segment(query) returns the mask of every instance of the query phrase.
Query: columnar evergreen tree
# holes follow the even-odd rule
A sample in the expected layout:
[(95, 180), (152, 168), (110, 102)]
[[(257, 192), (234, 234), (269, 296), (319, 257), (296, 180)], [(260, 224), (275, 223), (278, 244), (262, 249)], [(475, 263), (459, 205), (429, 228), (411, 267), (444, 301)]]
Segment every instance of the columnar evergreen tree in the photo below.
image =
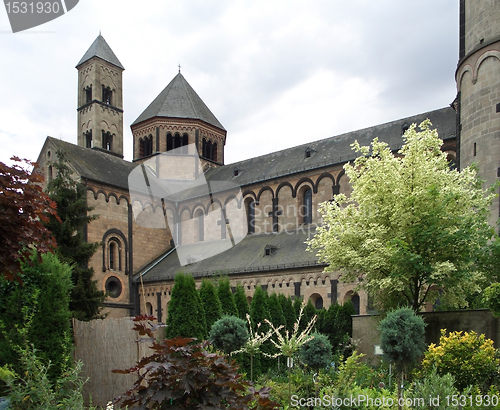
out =
[(281, 305), (279, 302), (278, 297), (276, 293), (272, 293), (269, 297), (267, 303), (268, 301), (268, 307), (270, 315), (270, 320), (275, 327), (283, 326), (285, 329), (286, 325), (286, 322)]
[(293, 332), (293, 326), (296, 321), (297, 317), (293, 306), (293, 302), (291, 298), (287, 297), (283, 294), (278, 294), (278, 300), (281, 306), (282, 310), (285, 320), (286, 328), (289, 332)]
[[(255, 289), (254, 295), (250, 307), (250, 315), (253, 328), (253, 332), (267, 333), (270, 329), (265, 320), (270, 320), (270, 314), (267, 303), (266, 293), (259, 284)], [(258, 375), (262, 372), (266, 372), (271, 363), (269, 358), (258, 355), (254, 358), (254, 362), (253, 366), (255, 375)], [(270, 344), (264, 344), (261, 348), (262, 353), (269, 353), (272, 349)]]
[(207, 330), (209, 332), (213, 324), (222, 317), (222, 311), (221, 304), (218, 297), (216, 289), (211, 280), (206, 279), (202, 281), (202, 283), (199, 292), (200, 297), (203, 307), (205, 314)]
[(70, 308), (74, 317), (80, 320), (89, 320), (99, 317), (105, 297), (104, 292), (98, 290), (96, 282), (93, 278), (94, 270), (88, 267), (88, 263), (100, 243), (89, 243), (84, 240), (84, 230), (88, 223), (98, 217), (89, 215), (93, 208), (87, 205), (85, 185), (74, 180), (64, 153), (58, 150), (57, 154), (58, 160), (53, 164), (56, 174), (52, 181), (48, 184), (47, 191), (48, 195), (57, 205), (57, 213), (60, 219), (59, 221), (54, 215), (50, 215), (49, 223), (45, 224), (55, 237), (57, 244), (57, 252), (62, 261), (66, 262), (73, 266), (72, 278), (73, 286), (71, 293)]
[(311, 299), (309, 299), (303, 311), (303, 316), (300, 324), (299, 325), (299, 330), (302, 331), (306, 328), (307, 324), (311, 321), (314, 316), (317, 316), (317, 310), (312, 303)]
[(221, 303), (222, 309), (222, 313), (226, 315), (238, 316), (238, 312), (231, 289), (229, 279), (225, 278), (220, 278), (218, 286), (217, 291), (219, 299)]
[(420, 124), (420, 132), (412, 125), (404, 135), (404, 145), (396, 156), (386, 144), (374, 139), (370, 147), (362, 147), (356, 142), (352, 148), (361, 155), (352, 163), (343, 166), (352, 186), (352, 193), (349, 199), (344, 195), (336, 195), (334, 201), (322, 205), (324, 226), (318, 228), (314, 238), (308, 242), (321, 261), (329, 264), (329, 271), (342, 270), (341, 279), (348, 282), (355, 281), (363, 274), (361, 285), (383, 309), (395, 308), (403, 304), (418, 312), (427, 302), (433, 303), (439, 298), (447, 306), (456, 308), (467, 306), (467, 296), (479, 290), (479, 284), (483, 274), (478, 263), (494, 230), (488, 225), (488, 214), (494, 195), (491, 188), (485, 192), (474, 168), (468, 167), (459, 171), (450, 167), (446, 153), (441, 151), (442, 142), (428, 120)]
[(174, 286), (171, 293), (171, 298), (168, 305), (168, 315), (166, 325), (166, 338), (182, 337), (195, 338), (199, 340), (205, 340), (207, 333), (205, 314), (201, 300), (195, 284), (194, 278), (190, 274), (178, 273), (175, 277), (174, 282)]
[(348, 341), (351, 336), (352, 338), (352, 315), (356, 314), (355, 309), (352, 302), (348, 301), (341, 306), (337, 303), (331, 304), (328, 310), (324, 311), (317, 330), (328, 337), (334, 351), (335, 352), (339, 351)]
[[(50, 366), (48, 372), (49, 379), (53, 382), (59, 378), (66, 369), (72, 348), (71, 339), (69, 297), (72, 286), (71, 277), (71, 268), (68, 264), (61, 262), (57, 256), (51, 253), (43, 254), (39, 260), (37, 252), (33, 251), (31, 257), (31, 261), (22, 263), (22, 270), (23, 284), (0, 277), (0, 366), (7, 364), (12, 366), (17, 374), (23, 374), (21, 359), (19, 355), (18, 347), (23, 347), (27, 344), (32, 344), (37, 350), (37, 356), (46, 367)], [(26, 334), (21, 333), (25, 330)]]
[(234, 299), (238, 313), (238, 317), (246, 321), (246, 316), (249, 312), (249, 307), (248, 303), (243, 286), (239, 285), (237, 285), (235, 294), (234, 295)]

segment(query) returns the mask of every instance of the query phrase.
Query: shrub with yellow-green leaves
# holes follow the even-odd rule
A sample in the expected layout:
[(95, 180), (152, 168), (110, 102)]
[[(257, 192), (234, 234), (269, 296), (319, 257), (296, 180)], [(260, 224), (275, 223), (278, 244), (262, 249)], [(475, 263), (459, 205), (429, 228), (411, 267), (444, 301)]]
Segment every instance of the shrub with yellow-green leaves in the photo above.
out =
[(440, 375), (450, 374), (455, 377), (455, 385), (457, 389), (461, 391), (469, 385), (485, 386), (488, 381), (498, 370), (499, 361), (496, 357), (496, 353), (492, 340), (486, 338), (484, 334), (479, 335), (472, 331), (469, 333), (460, 331), (450, 333), (446, 337), (446, 330), (441, 330), (441, 335), (439, 345), (431, 344), (425, 354), (422, 364), (423, 372), (430, 373), (434, 367)]

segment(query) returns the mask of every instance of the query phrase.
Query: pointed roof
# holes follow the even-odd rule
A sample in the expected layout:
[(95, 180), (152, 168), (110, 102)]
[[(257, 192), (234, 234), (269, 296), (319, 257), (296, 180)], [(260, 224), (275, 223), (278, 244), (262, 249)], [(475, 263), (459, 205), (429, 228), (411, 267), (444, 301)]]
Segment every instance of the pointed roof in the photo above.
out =
[(155, 117), (183, 118), (188, 119), (198, 119), (225, 131), (222, 125), (194, 90), (179, 72), (175, 77), (132, 124), (134, 125)]
[(85, 62), (89, 60), (93, 57), (98, 57), (124, 70), (124, 68), (110, 47), (100, 33), (98, 36), (84, 55), (76, 66), (78, 67)]

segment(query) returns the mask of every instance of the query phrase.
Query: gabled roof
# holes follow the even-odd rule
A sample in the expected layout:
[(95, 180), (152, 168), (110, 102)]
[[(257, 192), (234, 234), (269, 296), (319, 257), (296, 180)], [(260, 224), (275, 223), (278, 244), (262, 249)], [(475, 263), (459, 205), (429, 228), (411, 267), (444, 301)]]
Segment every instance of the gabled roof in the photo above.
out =
[(78, 67), (85, 62), (89, 60), (93, 57), (98, 57), (124, 70), (124, 68), (114, 53), (100, 33), (98, 36), (84, 55), (76, 66)]
[[(381, 141), (386, 142), (393, 151), (397, 151), (403, 146), (403, 127), (414, 123), (418, 125), (426, 119), (430, 120), (442, 140), (454, 140), (456, 132), (456, 114), (452, 107), (446, 107), (363, 129), (312, 142), (219, 167), (212, 168), (204, 175), (208, 181), (231, 181), (238, 185), (243, 186), (292, 174), (338, 164), (342, 165), (346, 162), (354, 160), (358, 155), (351, 149), (351, 144), (357, 140), (363, 146), (369, 145), (376, 136)], [(234, 171), (238, 169), (238, 176), (234, 176)], [(310, 152), (308, 157), (306, 151)]]
[[(206, 259), (185, 266), (181, 266), (175, 249), (167, 252), (141, 270), (135, 279), (140, 279), (139, 274), (143, 276), (143, 282), (151, 282), (174, 279), (175, 274), (180, 271), (192, 274), (196, 277), (211, 276), (215, 274), (231, 274), (257, 272), (266, 272), (287, 269), (318, 266), (320, 270), (326, 265), (319, 262), (315, 253), (306, 251), (307, 247), (305, 241), (316, 233), (312, 227), (309, 233), (307, 228), (277, 233), (270, 233), (247, 235), (244, 239), (228, 250)], [(217, 241), (211, 242), (200, 242), (185, 246), (192, 248), (193, 254), (200, 253), (197, 248), (201, 247), (220, 246)], [(266, 255), (266, 248), (274, 248), (270, 255)]]
[(116, 156), (96, 149), (86, 148), (64, 141), (51, 137), (47, 137), (41, 153), (45, 152), (48, 146), (51, 146), (57, 150), (60, 150), (66, 153), (66, 157), (77, 174), (82, 178), (121, 188), (128, 190), (128, 177), (130, 173), (137, 165), (122, 159)]
[(194, 90), (179, 72), (175, 77), (132, 124), (134, 125), (152, 118), (157, 117), (181, 118), (188, 119), (198, 119), (225, 131), (222, 125)]

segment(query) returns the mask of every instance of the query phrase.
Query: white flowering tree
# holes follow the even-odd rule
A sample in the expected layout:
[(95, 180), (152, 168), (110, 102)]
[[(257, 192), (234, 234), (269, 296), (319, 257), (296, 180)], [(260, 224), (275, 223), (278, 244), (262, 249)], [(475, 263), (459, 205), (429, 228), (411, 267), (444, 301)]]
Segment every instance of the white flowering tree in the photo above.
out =
[(258, 332), (262, 323), (258, 323), (255, 331), (253, 331), (250, 315), (247, 312), (246, 316), (249, 327), (249, 337), (241, 349), (232, 352), (231, 355), (239, 353), (247, 353), (250, 357), (250, 369), (251, 381), (253, 381), (253, 359), (257, 354), (261, 353), (260, 349), (263, 343), (267, 341), (272, 335), (272, 330), (270, 329), (265, 333)]
[(370, 147), (361, 147), (356, 141), (352, 148), (361, 155), (352, 163), (346, 164), (344, 168), (352, 186), (352, 196), (337, 195), (332, 202), (323, 204), (321, 210), (325, 224), (308, 243), (309, 249), (315, 251), (322, 262), (326, 262), (330, 271), (340, 270), (343, 281), (360, 281), (360, 286), (369, 292), (382, 310), (405, 304), (418, 312), (426, 302), (434, 303), (438, 297), (449, 307), (463, 307), (467, 305), (466, 296), (480, 290), (478, 284), (483, 274), (476, 263), (493, 232), (487, 221), (490, 205), (494, 196), (491, 189), (484, 192), (474, 167), (469, 167), (459, 171), (451, 168), (446, 154), (441, 149), (442, 141), (431, 127), (430, 121), (426, 120), (420, 126), (419, 132), (414, 123), (403, 136), (405, 144), (397, 154), (393, 154), (387, 144), (374, 139)]
[(316, 315), (312, 318), (303, 331), (299, 333), (299, 326), (303, 313), (304, 307), (306, 306), (305, 301), (302, 304), (297, 320), (294, 325), (293, 330), (291, 333), (287, 330), (283, 334), (281, 331), (284, 326), (275, 327), (269, 320), (265, 320), (272, 330), (271, 331), (276, 336), (276, 340), (270, 339), (273, 345), (277, 348), (278, 352), (270, 357), (283, 356), (287, 358), (288, 375), (289, 383), (289, 396), (291, 399), (291, 379), (290, 375), (293, 364), (293, 356), (299, 351), (302, 346), (313, 338), (310, 334), (317, 319)]

